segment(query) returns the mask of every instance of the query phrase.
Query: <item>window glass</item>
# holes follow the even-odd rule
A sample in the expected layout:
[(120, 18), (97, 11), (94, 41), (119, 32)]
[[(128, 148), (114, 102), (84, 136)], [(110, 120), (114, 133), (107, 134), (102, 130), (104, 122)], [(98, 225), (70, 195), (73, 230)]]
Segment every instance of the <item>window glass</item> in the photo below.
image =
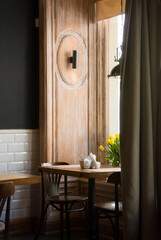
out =
[[(120, 16), (109, 19), (109, 39), (108, 43), (109, 55), (109, 74), (115, 65), (116, 66), (120, 62), (116, 61), (121, 58), (122, 51), (121, 47), (123, 39), (123, 33), (124, 15), (120, 15)], [(115, 134), (120, 132), (120, 122), (119, 124), (120, 114), (120, 76), (116, 76), (118, 77), (111, 77), (108, 79), (109, 83), (109, 94), (107, 94), (107, 95), (109, 102), (109, 135), (115, 135)]]

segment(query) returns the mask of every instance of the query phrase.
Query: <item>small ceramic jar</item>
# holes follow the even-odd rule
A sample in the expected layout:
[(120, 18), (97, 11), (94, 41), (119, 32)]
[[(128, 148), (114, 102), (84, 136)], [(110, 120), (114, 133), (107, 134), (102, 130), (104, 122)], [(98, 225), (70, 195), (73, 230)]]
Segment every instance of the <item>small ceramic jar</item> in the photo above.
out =
[(92, 162), (89, 158), (85, 158), (81, 160), (80, 161), (80, 167), (83, 169), (87, 169), (91, 168), (91, 164)]

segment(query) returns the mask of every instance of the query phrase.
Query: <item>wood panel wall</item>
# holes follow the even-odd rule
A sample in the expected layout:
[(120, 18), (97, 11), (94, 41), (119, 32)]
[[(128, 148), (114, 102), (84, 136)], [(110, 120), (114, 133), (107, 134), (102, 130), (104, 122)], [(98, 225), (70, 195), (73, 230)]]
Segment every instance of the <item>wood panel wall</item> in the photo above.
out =
[[(104, 144), (106, 141), (109, 134), (109, 80), (107, 76), (109, 71), (109, 21), (107, 20), (105, 21), (101, 21), (97, 23), (97, 75), (97, 135), (98, 145)], [(103, 163), (105, 162), (105, 152), (103, 152), (99, 150), (97, 156), (99, 160)]]
[[(45, 162), (66, 161), (70, 163), (76, 163), (84, 156), (89, 154), (89, 152), (97, 153), (96, 114), (96, 34), (95, 11), (95, 5), (93, 0), (39, 0), (39, 17), (40, 27), (39, 25), (40, 37), (40, 150), (40, 154), (41, 162)], [(73, 50), (78, 50), (78, 69), (72, 69), (72, 65), (70, 59)]]

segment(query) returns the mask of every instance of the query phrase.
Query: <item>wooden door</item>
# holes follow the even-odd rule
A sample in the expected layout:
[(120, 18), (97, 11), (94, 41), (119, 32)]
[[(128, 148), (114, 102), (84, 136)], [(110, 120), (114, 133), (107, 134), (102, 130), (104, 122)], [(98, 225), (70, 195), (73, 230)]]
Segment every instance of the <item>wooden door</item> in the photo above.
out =
[[(91, 152), (96, 153), (97, 149), (96, 142), (96, 56), (95, 15), (95, 6), (93, 0), (39, 0), (40, 44), (40, 154), (41, 162), (64, 161), (71, 163), (77, 163), (81, 157), (87, 155)], [(73, 50), (77, 50), (78, 54), (78, 69), (73, 69), (70, 60)]]

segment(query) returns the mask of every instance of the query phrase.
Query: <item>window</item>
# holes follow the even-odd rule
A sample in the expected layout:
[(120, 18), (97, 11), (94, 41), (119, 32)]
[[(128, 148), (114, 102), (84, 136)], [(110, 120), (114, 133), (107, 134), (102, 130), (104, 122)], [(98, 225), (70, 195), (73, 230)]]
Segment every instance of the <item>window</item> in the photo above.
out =
[[(120, 117), (120, 76), (116, 77), (112, 77), (108, 78), (108, 76), (115, 65), (116, 65), (120, 62), (115, 62), (115, 58), (120, 57), (120, 51), (117, 52), (117, 48), (121, 46), (122, 42), (123, 32), (123, 23), (124, 17), (120, 16), (98, 22), (97, 29), (97, 69), (98, 91), (97, 89), (98, 101), (98, 143), (102, 143), (106, 141), (109, 135), (113, 135), (120, 132), (119, 121)], [(102, 153), (98, 153), (100, 158), (103, 163), (104, 160), (104, 156)]]
[[(109, 131), (109, 135), (119, 133), (119, 124), (120, 104), (120, 78), (119, 76), (117, 77), (111, 77), (106, 81), (109, 81), (109, 95), (107, 95), (107, 98), (109, 98), (109, 126), (108, 124)], [(121, 54), (119, 50), (122, 43), (122, 31), (121, 20), (121, 16), (118, 16), (105, 21), (109, 21), (109, 38), (108, 42), (109, 54), (109, 69), (108, 67), (109, 73), (110, 73), (113, 67), (119, 63), (120, 62), (115, 62), (115, 58), (119, 59)]]

